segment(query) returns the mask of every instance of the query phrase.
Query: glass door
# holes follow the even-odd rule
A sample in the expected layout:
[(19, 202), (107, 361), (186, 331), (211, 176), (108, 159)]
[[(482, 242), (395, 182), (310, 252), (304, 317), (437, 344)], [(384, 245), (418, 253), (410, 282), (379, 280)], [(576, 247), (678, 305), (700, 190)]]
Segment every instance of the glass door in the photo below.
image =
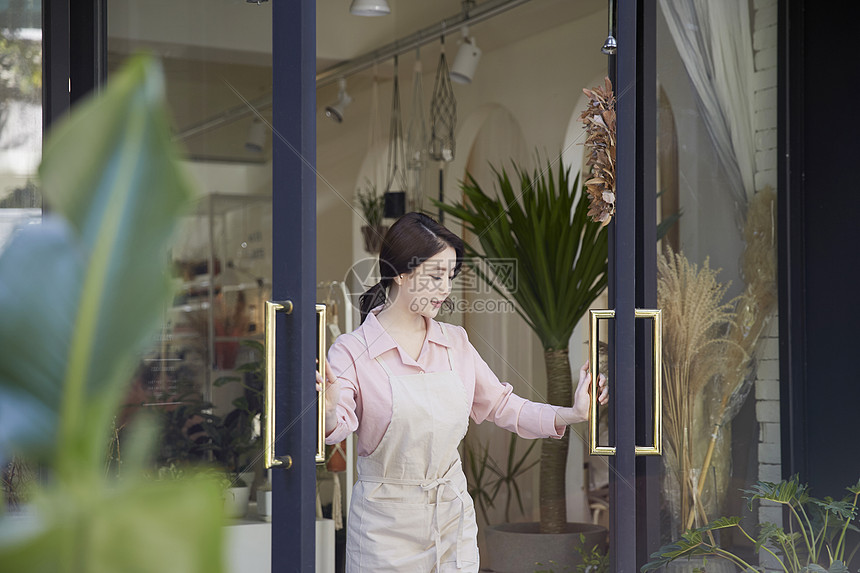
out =
[[(617, 101), (617, 200), (610, 247), (610, 364), (614, 366), (609, 443), (615, 450), (610, 462), (612, 520), (610, 544), (614, 571), (638, 571), (651, 554), (689, 529), (707, 525), (721, 517), (737, 516), (743, 529), (754, 534), (765, 521), (782, 526), (782, 511), (776, 504), (758, 503), (749, 508), (742, 492), (760, 481), (777, 482), (781, 479), (776, 257), (777, 33), (777, 4), (743, 0), (695, 5), (668, 0), (657, 3), (619, 0), (614, 84)], [(747, 563), (770, 568), (779, 567), (735, 526), (716, 531), (712, 542)], [(649, 310), (659, 310), (663, 326), (655, 331), (643, 318)], [(708, 570), (734, 570), (729, 562), (709, 557)], [(703, 562), (681, 560), (670, 565), (670, 570), (692, 570)], [(660, 455), (638, 455), (654, 444), (659, 432)], [(657, 376), (662, 389), (654, 392)]]
[(194, 210), (185, 217), (169, 254), (177, 293), (172, 304), (163, 311), (162, 329), (139, 363), (119, 426), (142, 410), (158, 413), (165, 436), (155, 460), (158, 472), (181, 472), (185, 465), (202, 463), (215, 467), (225, 477), (225, 508), (231, 521), (225, 527), (226, 567), (229, 572), (313, 570), (315, 558), (315, 479), (317, 423), (313, 368), (318, 354), (315, 266), (315, 4), (311, 2), (142, 2), (131, 0), (106, 0), (107, 80), (131, 55), (143, 51), (156, 55), (163, 66), (171, 124), (199, 193)]

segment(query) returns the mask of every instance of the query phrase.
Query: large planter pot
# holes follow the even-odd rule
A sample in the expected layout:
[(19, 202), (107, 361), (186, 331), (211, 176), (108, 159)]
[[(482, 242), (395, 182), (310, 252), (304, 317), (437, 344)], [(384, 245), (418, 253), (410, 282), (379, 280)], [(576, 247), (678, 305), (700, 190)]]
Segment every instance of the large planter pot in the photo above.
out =
[(481, 555), (481, 569), (495, 573), (532, 573), (540, 569), (553, 569), (557, 571), (573, 571), (582, 561), (576, 547), (581, 545), (580, 534), (585, 535), (585, 548), (588, 552), (596, 544), (604, 553), (607, 548), (607, 531), (604, 527), (587, 523), (568, 523), (565, 533), (539, 534), (539, 522), (505, 524), (489, 527), (485, 530), (486, 554)]

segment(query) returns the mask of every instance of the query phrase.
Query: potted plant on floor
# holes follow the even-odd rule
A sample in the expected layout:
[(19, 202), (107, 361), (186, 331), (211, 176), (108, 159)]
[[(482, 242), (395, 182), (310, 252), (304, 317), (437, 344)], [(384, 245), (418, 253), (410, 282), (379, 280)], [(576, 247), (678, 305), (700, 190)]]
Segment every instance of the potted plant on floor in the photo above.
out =
[(811, 496), (807, 487), (795, 475), (790, 479), (775, 483), (760, 481), (750, 490), (743, 490), (750, 507), (757, 500), (778, 504), (786, 509), (787, 528), (773, 523), (761, 523), (756, 538), (746, 531), (739, 517), (721, 517), (702, 527), (688, 530), (676, 541), (661, 548), (651, 556), (651, 561), (641, 568), (643, 572), (660, 570), (676, 560), (710, 556), (731, 563), (743, 571), (763, 571), (765, 567), (753, 565), (737, 554), (720, 546), (716, 532), (725, 529), (736, 529), (759, 549), (770, 555), (777, 562), (766, 568), (791, 573), (847, 573), (851, 568), (851, 562), (860, 546), (849, 538), (848, 532), (856, 533), (857, 505), (860, 494), (860, 481), (846, 488), (849, 493), (839, 501), (831, 498), (818, 499)]
[[(518, 438), (516, 434), (509, 433), (508, 449), (502, 463), (497, 462), (489, 453), (489, 443), (471, 444), (465, 441), (464, 462), (468, 485), (468, 491), (475, 503), (476, 511), (480, 517), (488, 549), (482, 552), (482, 566), (493, 572), (520, 571), (531, 572), (546, 565), (545, 572), (586, 571), (585, 567), (592, 567), (604, 563), (607, 546), (607, 531), (604, 527), (588, 523), (568, 524), (569, 528), (565, 535), (541, 535), (541, 543), (531, 551), (524, 552), (519, 545), (506, 543), (507, 533), (522, 525), (528, 529), (532, 528), (532, 524), (511, 524), (514, 509), (518, 509), (520, 516), (525, 514), (519, 483), (519, 479), (531, 470), (538, 462), (528, 460), (538, 441), (530, 441), (525, 451), (517, 452)], [(505, 529), (492, 528), (484, 529), (484, 525), (490, 525), (492, 512), (498, 502), (504, 504), (504, 521), (509, 527)]]
[(243, 392), (232, 401), (233, 409), (222, 418), (210, 415), (200, 427), (208, 438), (215, 461), (226, 470), (230, 482), (225, 495), (227, 514), (232, 517), (243, 517), (246, 513), (251, 493), (258, 471), (262, 472), (262, 436), (260, 430), (264, 423), (264, 345), (257, 341), (248, 340), (240, 342), (242, 346), (251, 350), (256, 358), (237, 367), (235, 372), (239, 376), (224, 376), (215, 380), (214, 385), (220, 387), (230, 384), (238, 384)]
[[(608, 238), (605, 227), (589, 222), (589, 198), (587, 193), (575, 193), (580, 188), (578, 176), (571, 179), (569, 168), (563, 167), (560, 159), (530, 173), (514, 164), (518, 190), (505, 170), (495, 170), (498, 196), (489, 196), (469, 174), (462, 186), (466, 201), (453, 205), (434, 202), (443, 211), (461, 220), (465, 226), (479, 241), (479, 245), (467, 245), (467, 254), (475, 260), (484, 260), (490, 269), (496, 269), (493, 259), (516, 260), (518, 279), (517, 289), (507, 290), (507, 275), (488, 276), (478, 267), (475, 272), (510, 303), (540, 339), (544, 349), (547, 374), (547, 402), (561, 406), (571, 406), (573, 383), (567, 346), (574, 328), (607, 283)], [(540, 523), (531, 525), (534, 533), (563, 534), (569, 529), (566, 516), (565, 473), (569, 436), (567, 431), (564, 439), (543, 439), (540, 470)]]

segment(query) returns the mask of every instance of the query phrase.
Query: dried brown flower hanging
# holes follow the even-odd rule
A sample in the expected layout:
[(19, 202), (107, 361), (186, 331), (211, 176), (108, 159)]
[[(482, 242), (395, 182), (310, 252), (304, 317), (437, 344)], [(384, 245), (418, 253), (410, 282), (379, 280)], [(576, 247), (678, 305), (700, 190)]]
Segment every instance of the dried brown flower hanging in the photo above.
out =
[(589, 104), (580, 117), (588, 134), (585, 144), (590, 151), (585, 165), (591, 167), (591, 177), (585, 183), (591, 202), (588, 214), (593, 220), (605, 226), (609, 223), (615, 212), (616, 195), (615, 190), (616, 124), (615, 99), (610, 80), (607, 76), (604, 87), (582, 90), (589, 99)]

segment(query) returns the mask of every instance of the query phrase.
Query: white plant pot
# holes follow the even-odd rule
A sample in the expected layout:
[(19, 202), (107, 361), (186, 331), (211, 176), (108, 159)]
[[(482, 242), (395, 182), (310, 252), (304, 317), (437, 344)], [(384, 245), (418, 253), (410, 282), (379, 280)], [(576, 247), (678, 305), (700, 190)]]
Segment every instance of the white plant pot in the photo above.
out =
[(242, 487), (231, 487), (225, 490), (225, 512), (228, 517), (236, 519), (244, 517), (247, 512), (250, 495), (250, 486)]
[(270, 522), (272, 519), (272, 490), (257, 489), (256, 496), (257, 508), (258, 516), (264, 521)]

